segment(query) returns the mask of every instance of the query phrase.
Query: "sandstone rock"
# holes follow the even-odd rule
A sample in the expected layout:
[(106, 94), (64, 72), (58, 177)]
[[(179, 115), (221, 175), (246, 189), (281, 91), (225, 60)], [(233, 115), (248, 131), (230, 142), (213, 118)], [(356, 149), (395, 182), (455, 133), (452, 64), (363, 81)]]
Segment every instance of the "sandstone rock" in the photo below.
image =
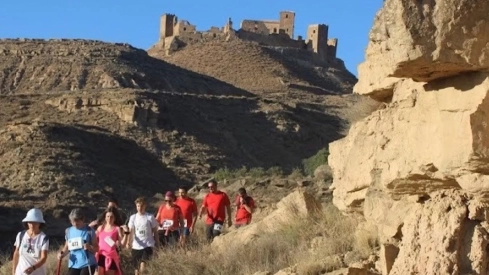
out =
[(334, 179), (331, 188), (335, 190), (333, 201), (338, 208), (363, 211), (362, 204), (369, 189), (381, 190), (396, 199), (404, 195), (415, 195), (424, 196), (435, 190), (444, 189), (463, 189), (486, 196), (489, 189), (488, 178), (485, 173), (489, 164), (486, 160), (489, 155), (489, 136), (484, 133), (489, 116), (486, 111), (489, 106), (489, 79), (486, 73), (473, 73), (445, 80), (438, 83), (423, 86), (410, 80), (404, 80), (396, 88), (393, 101), (387, 108), (377, 111), (365, 119), (353, 124), (347, 137), (329, 144), (330, 155), (328, 162), (333, 171)]
[(399, 0), (386, 0), (382, 9), (376, 16), (369, 38), (370, 42), (366, 51), (366, 61), (358, 67), (359, 75), (359, 80), (354, 89), (355, 93), (370, 95), (375, 98), (382, 99), (392, 96), (392, 92), (400, 78), (408, 78), (418, 81), (429, 81), (472, 71), (485, 69), (489, 67), (489, 36), (486, 35), (489, 30), (489, 23), (486, 19), (489, 11), (489, 2), (482, 0), (445, 0), (423, 1)]
[(392, 244), (383, 244), (381, 245), (380, 254), (380, 266), (382, 275), (388, 275), (393, 266), (394, 262), (397, 257), (399, 252), (399, 248), (396, 246)]
[(318, 211), (322, 211), (321, 205), (311, 194), (298, 190), (297, 190), (281, 200), (277, 205), (277, 209), (258, 222), (251, 224), (215, 238), (211, 245), (213, 247), (217, 250), (226, 248), (230, 245), (241, 247), (252, 242), (260, 235), (267, 232), (273, 232), (279, 229), (281, 225), (286, 224), (293, 219), (302, 218), (318, 213)]
[(366, 269), (361, 268), (349, 267), (347, 268), (345, 268), (331, 272), (325, 274), (328, 275), (373, 275), (378, 274), (374, 272)]
[(467, 218), (469, 210), (467, 205), (471, 197), (459, 191), (440, 191), (434, 193), (431, 199), (424, 204), (423, 208), (410, 212), (406, 218), (402, 231), (403, 235), (399, 253), (391, 269), (390, 275), (417, 273), (422, 274), (487, 274), (488, 262), (487, 258), (488, 232), (480, 225), (480, 221), (473, 221)]

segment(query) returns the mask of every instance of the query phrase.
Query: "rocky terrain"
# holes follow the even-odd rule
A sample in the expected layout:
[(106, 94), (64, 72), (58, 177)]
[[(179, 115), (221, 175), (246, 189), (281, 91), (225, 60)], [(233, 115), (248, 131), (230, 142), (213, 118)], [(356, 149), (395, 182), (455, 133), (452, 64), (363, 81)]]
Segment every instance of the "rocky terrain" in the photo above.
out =
[(377, 14), (371, 33), (365, 61), (360, 67), (359, 81), (353, 90), (384, 102), (386, 106), (354, 124), (346, 137), (330, 144), (329, 163), (333, 171), (334, 204), (342, 211), (362, 213), (368, 222), (365, 226), (376, 227), (381, 244), (380, 257), (376, 268), (384, 274), (487, 274), (489, 229), (488, 216), (488, 154), (489, 148), (488, 121), (489, 76), (487, 72), (488, 39), (486, 32), (489, 28), (486, 15), (489, 10), (489, 2), (480, 0), (440, 1), (385, 0), (383, 9)]
[(236, 39), (226, 41), (210, 41), (189, 45), (169, 55), (165, 55), (163, 50), (155, 46), (148, 50), (149, 55), (202, 74), (211, 76), (242, 89), (258, 94), (264, 95), (283, 92), (298, 93), (306, 96), (310, 94), (328, 95), (335, 94), (349, 94), (357, 80), (355, 76), (345, 69), (342, 59), (336, 59), (326, 64), (315, 64), (311, 62), (310, 57), (305, 50), (283, 48), (279, 47), (268, 47), (252, 42)]
[[(379, 104), (361, 97), (345, 94), (352, 85), (350, 74), (344, 70), (332, 77), (327, 74), (315, 76), (325, 78), (315, 86), (333, 92), (324, 94), (301, 90), (285, 85), (276, 94), (263, 94), (237, 87), (232, 83), (183, 68), (149, 56), (146, 52), (127, 45), (81, 40), (17, 40), (0, 40), (0, 53), (4, 61), (0, 66), (0, 197), (0, 230), (10, 242), (27, 209), (34, 206), (43, 207), (48, 223), (47, 232), (56, 237), (68, 225), (67, 214), (72, 207), (80, 206), (86, 209), (91, 217), (105, 205), (108, 197), (117, 196), (124, 208), (133, 208), (132, 201), (139, 195), (147, 196), (153, 204), (161, 199), (159, 195), (180, 185), (191, 186), (212, 176), (220, 168), (259, 167), (265, 169), (280, 167), (286, 174), (302, 165), (302, 160), (313, 155), (332, 141), (341, 137), (351, 122), (370, 113)], [(279, 184), (269, 190), (262, 186), (258, 189), (275, 195), (264, 194), (266, 206), (276, 202), (297, 185), (294, 181), (292, 185)], [(259, 63), (262, 57), (253, 58), (253, 63)], [(206, 62), (205, 56), (195, 57), (196, 64), (201, 57)], [(297, 81), (308, 82), (295, 75)], [(341, 75), (349, 76), (341, 82)], [(336, 86), (327, 86), (332, 80)]]
[(108, 43), (100, 41), (59, 39), (54, 40), (12, 39), (1, 39), (0, 44), (0, 57), (2, 61), (0, 68), (0, 94), (52, 92), (50, 91), (77, 91), (85, 89), (139, 88), (153, 90), (164, 90), (173, 92), (203, 94), (246, 95), (250, 93), (207, 76), (190, 71), (150, 57), (144, 50), (134, 48), (128, 44), (118, 43)]

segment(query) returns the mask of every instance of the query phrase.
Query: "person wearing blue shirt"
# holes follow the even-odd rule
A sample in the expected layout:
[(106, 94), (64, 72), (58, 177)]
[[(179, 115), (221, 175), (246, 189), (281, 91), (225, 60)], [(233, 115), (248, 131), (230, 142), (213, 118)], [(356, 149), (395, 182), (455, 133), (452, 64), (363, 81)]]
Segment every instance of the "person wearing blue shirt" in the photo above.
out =
[(77, 208), (71, 211), (69, 218), (72, 226), (66, 229), (65, 234), (65, 244), (61, 251), (58, 254), (58, 260), (69, 254), (68, 275), (93, 275), (97, 266), (97, 262), (95, 257), (95, 253), (98, 252), (98, 243), (96, 234), (94, 229), (85, 224), (85, 217), (81, 209)]

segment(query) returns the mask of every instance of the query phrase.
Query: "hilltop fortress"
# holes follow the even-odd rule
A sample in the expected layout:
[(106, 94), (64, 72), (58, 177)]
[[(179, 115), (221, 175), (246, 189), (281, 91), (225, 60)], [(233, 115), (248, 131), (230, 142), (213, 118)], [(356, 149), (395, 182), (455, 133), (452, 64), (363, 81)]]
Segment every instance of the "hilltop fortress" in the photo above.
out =
[(178, 20), (177, 16), (173, 14), (165, 14), (161, 16), (160, 27), (159, 41), (154, 47), (164, 50), (165, 54), (168, 55), (187, 45), (203, 41), (216, 40), (228, 41), (231, 39), (239, 39), (258, 42), (260, 44), (265, 46), (276, 47), (300, 50), (305, 50), (311, 53), (314, 60), (321, 62), (327, 62), (336, 59), (336, 52), (338, 39), (328, 39), (328, 25), (322, 24), (309, 25), (307, 31), (307, 37), (297, 36), (297, 39), (294, 38), (295, 22), (295, 12), (289, 11), (281, 11), (278, 20), (243, 20), (239, 30), (233, 30), (233, 23), (230, 18), (222, 28), (216, 27), (212, 27), (207, 31), (197, 31), (196, 26), (191, 24), (185, 20)]

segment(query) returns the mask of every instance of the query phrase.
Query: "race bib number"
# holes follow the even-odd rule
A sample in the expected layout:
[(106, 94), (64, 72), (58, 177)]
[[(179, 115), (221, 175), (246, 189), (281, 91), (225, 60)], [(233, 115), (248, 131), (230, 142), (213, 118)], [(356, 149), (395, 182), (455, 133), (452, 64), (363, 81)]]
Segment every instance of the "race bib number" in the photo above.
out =
[(188, 227), (187, 224), (187, 219), (184, 219), (184, 227), (187, 228)]
[(163, 225), (162, 223), (162, 228), (165, 230), (172, 226), (173, 224), (173, 220), (164, 220)]
[(77, 238), (72, 238), (68, 240), (68, 250), (73, 251), (71, 250), (76, 250), (84, 248), (83, 247), (83, 242), (82, 237), (75, 237)]
[(221, 232), (223, 228), (223, 225), (219, 224), (216, 223), (216, 225), (215, 223), (213, 228), (216, 232), (217, 231)]
[(146, 228), (140, 228), (136, 229), (136, 235), (138, 238), (142, 238), (146, 237), (147, 233)]
[(105, 243), (111, 247), (113, 247), (115, 244), (114, 240), (108, 236), (105, 238), (104, 239)]

